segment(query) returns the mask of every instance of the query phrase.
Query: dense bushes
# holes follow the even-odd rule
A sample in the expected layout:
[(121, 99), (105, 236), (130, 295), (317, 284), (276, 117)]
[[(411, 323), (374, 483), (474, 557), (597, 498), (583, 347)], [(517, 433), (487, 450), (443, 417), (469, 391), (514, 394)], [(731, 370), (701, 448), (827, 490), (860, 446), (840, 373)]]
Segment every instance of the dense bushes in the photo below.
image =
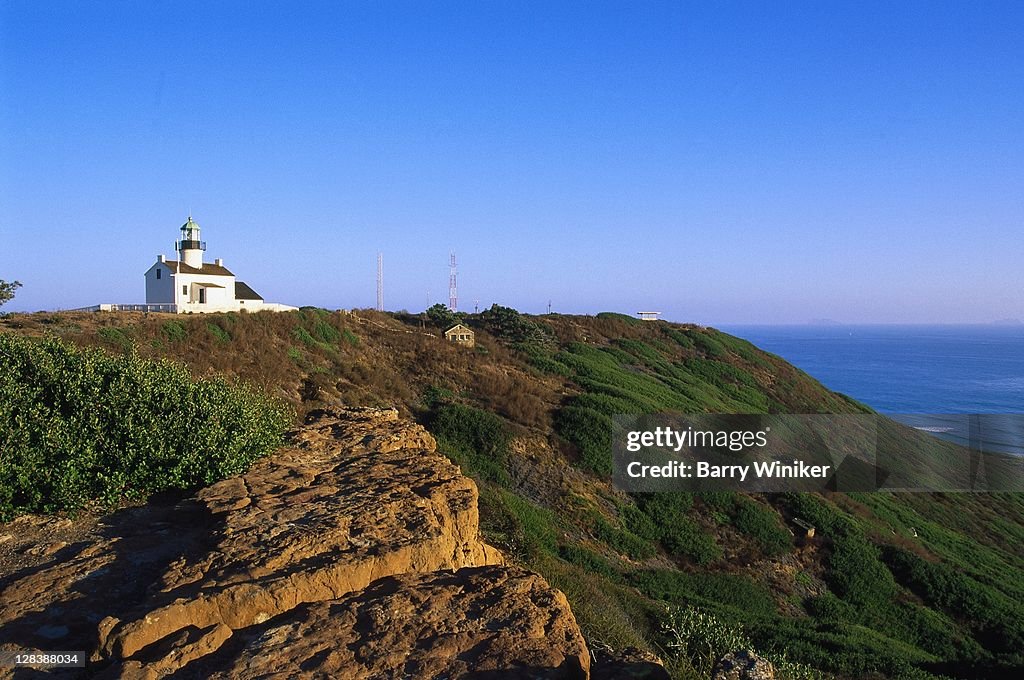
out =
[(993, 588), (981, 583), (945, 564), (929, 562), (910, 552), (896, 547), (887, 547), (884, 553), (885, 559), (899, 580), (928, 604), (939, 609), (944, 609), (951, 615), (970, 621), (976, 631), (976, 636), (987, 648), (1006, 653), (1012, 652), (1019, 653), (1024, 644), (1024, 607)]
[(745, 576), (721, 573), (692, 573), (663, 569), (636, 571), (630, 575), (630, 581), (642, 592), (652, 598), (674, 604), (689, 603), (731, 608), (732, 614), (748, 616), (773, 616), (776, 612), (775, 601), (768, 591)]
[(592, 409), (569, 406), (561, 409), (555, 414), (554, 425), (557, 433), (576, 447), (579, 454), (579, 466), (600, 475), (610, 475), (612, 470), (611, 450), (612, 444), (612, 418)]
[(654, 556), (656, 550), (650, 542), (626, 529), (621, 529), (613, 525), (599, 516), (592, 516), (592, 531), (595, 538), (619, 553), (634, 559), (644, 559)]
[(481, 529), (488, 540), (493, 542), (520, 559), (535, 559), (544, 554), (554, 555), (558, 548), (559, 527), (557, 518), (553, 512), (507, 490), (492, 485), (484, 484), (480, 488), (480, 505)]
[(291, 418), (284, 408), (257, 392), (217, 377), (194, 381), (186, 367), (167, 361), (147, 361), (132, 353), (117, 358), (95, 349), (77, 349), (53, 338), (40, 342), (0, 333), (0, 517), (7, 520), (19, 513), (79, 508), (93, 500), (109, 506), (125, 498), (139, 498), (156, 491), (194, 488), (245, 470), (252, 462), (277, 446)]
[(508, 478), (505, 468), (511, 434), (505, 422), (498, 416), (490, 412), (460, 404), (446, 404), (437, 409), (431, 420), (429, 428), (436, 439), (440, 450), (464, 467), (464, 472), (492, 482), (507, 484)]
[[(642, 526), (649, 527), (650, 536), (644, 536), (659, 541), (668, 553), (685, 558), (695, 563), (703, 565), (721, 558), (723, 553), (712, 536), (701, 528), (697, 522), (688, 515), (693, 503), (692, 495), (681, 492), (666, 493), (638, 494), (636, 498), (639, 509), (634, 511), (645, 519), (634, 518), (632, 512), (624, 515), (628, 527)], [(640, 535), (644, 535), (640, 530), (633, 530)]]
[(779, 555), (789, 551), (792, 547), (792, 538), (790, 532), (784, 527), (778, 514), (768, 506), (738, 494), (723, 492), (710, 492), (700, 495), (705, 504), (723, 513), (737, 530), (753, 539), (766, 555)]
[(427, 309), (425, 313), (431, 324), (440, 329), (446, 329), (464, 320), (465, 316), (451, 310), (442, 303), (436, 303)]
[(834, 540), (827, 573), (827, 581), (837, 595), (857, 608), (862, 614), (862, 622), (867, 622), (877, 613), (886, 610), (896, 593), (896, 586), (891, 573), (881, 561), (878, 548), (861, 535), (852, 533), (838, 536)]
[(544, 324), (536, 322), (521, 314), (515, 309), (494, 304), (488, 309), (479, 314), (478, 319), (481, 326), (494, 337), (515, 347), (523, 349), (551, 348), (555, 346), (555, 339), (549, 328)]

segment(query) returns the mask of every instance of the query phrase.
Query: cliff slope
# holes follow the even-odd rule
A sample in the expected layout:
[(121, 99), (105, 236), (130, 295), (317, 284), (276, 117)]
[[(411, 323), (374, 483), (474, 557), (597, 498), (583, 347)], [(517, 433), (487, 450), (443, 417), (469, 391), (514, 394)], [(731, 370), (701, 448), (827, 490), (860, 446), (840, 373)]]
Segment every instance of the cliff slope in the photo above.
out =
[(219, 482), (174, 505), (156, 503), (77, 523), (25, 516), (5, 526), (6, 549), (23, 557), (21, 568), (0, 578), (0, 650), (86, 649), (92, 660), (84, 674), (131, 678), (182, 677), (378, 677), (455, 678), (490, 670), (494, 677), (586, 678), (591, 658), (565, 597), (533, 572), (503, 565), (504, 557), (480, 538), (476, 485), (436, 450), (433, 438), (419, 426), (399, 419), (395, 410), (351, 409), (309, 413), (306, 425), (289, 436), (290, 445), (242, 475)]
[[(340, 404), (396, 408), (431, 431), (441, 452), (477, 483), (481, 533), (515, 564), (536, 572), (566, 595), (591, 651), (599, 660), (633, 647), (663, 657), (676, 679), (708, 678), (715, 657), (730, 652), (738, 635), (778, 666), (783, 654), (803, 667), (783, 669), (783, 677), (1017, 677), (1024, 662), (1024, 494), (827, 493), (823, 494), (625, 494), (610, 485), (611, 416), (620, 413), (865, 413), (870, 409), (825, 387), (784, 360), (725, 333), (692, 324), (644, 323), (619, 314), (530, 316), (497, 306), (477, 314), (456, 316), (476, 332), (476, 349), (453, 346), (439, 336), (453, 315), (434, 309), (423, 315), (305, 308), (295, 313), (226, 315), (38, 314), (0, 318), (0, 330), (30, 336), (57, 336), (76, 345), (101, 347), (109, 353), (181, 360), (195, 376), (226, 375), (257, 384), (305, 414)], [(925, 460), (934, 453), (935, 439), (891, 423), (879, 429), (887, 444), (910, 460)], [(813, 540), (797, 537), (797, 518), (817, 527)], [(714, 639), (677, 622), (690, 622), (718, 634)], [(56, 543), (22, 549), (54, 551)]]

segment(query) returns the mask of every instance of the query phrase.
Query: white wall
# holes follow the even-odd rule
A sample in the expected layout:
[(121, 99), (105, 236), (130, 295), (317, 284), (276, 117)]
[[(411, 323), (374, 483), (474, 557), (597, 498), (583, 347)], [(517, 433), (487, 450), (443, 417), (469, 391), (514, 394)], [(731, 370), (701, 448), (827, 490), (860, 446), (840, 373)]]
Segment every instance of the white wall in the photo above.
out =
[[(145, 274), (147, 304), (174, 304), (178, 313), (224, 312), (245, 310), (254, 312), (262, 310), (285, 311), (297, 309), (291, 306), (254, 300), (240, 301), (234, 299), (236, 276), (217, 276), (194, 274), (176, 273), (165, 264), (158, 261)], [(222, 288), (206, 288), (206, 303), (199, 303), (199, 289), (201, 284), (217, 285)], [(155, 278), (158, 268), (161, 272), (161, 279)]]
[[(234, 298), (235, 276), (216, 276), (180, 273), (175, 275), (175, 291), (180, 312), (203, 312), (236, 311), (240, 308)], [(222, 288), (206, 288), (206, 303), (199, 303), (201, 283), (222, 286)]]

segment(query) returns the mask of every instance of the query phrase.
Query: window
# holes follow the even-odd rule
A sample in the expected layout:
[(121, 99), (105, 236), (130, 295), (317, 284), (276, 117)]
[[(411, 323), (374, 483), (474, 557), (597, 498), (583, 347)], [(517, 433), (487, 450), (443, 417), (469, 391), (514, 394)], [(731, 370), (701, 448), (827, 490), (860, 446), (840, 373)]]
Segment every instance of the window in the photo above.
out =
[(159, 280), (161, 279), (162, 270), (158, 268), (156, 271), (156, 279)]
[(183, 285), (182, 288), (182, 295), (187, 295), (188, 293), (188, 289), (187, 285)]

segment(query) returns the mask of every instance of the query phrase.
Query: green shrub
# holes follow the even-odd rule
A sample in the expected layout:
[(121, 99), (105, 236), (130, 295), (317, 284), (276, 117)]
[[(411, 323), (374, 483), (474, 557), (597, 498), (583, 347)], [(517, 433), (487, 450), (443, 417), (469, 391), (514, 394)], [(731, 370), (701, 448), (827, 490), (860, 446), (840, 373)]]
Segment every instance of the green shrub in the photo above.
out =
[(831, 592), (829, 592), (809, 598), (805, 605), (809, 614), (819, 620), (830, 622), (834, 622), (842, 620), (849, 620), (852, 616), (852, 611), (850, 605), (836, 597)]
[(832, 553), (829, 558), (826, 580), (838, 596), (856, 607), (868, 617), (888, 607), (896, 592), (896, 585), (890, 572), (881, 560), (878, 548), (859, 534), (847, 534), (836, 538), (833, 543)]
[(616, 527), (599, 516), (595, 516), (593, 520), (593, 531), (596, 538), (620, 554), (626, 555), (633, 559), (643, 559), (651, 557), (656, 553), (654, 546), (649, 542), (627, 530)]
[[(660, 541), (665, 550), (671, 554), (704, 565), (721, 558), (722, 553), (713, 536), (704, 531), (700, 525), (688, 514), (693, 505), (693, 495), (685, 492), (665, 492), (659, 493), (636, 494), (635, 499), (639, 508), (654, 528), (654, 540)], [(630, 521), (637, 525), (639, 520), (626, 518), (628, 527)]]
[(426, 315), (429, 321), (435, 326), (443, 330), (448, 328), (462, 321), (463, 316), (461, 316), (457, 313), (452, 311), (442, 303), (436, 303), (426, 310)]
[(533, 321), (514, 309), (495, 304), (479, 314), (479, 322), (492, 336), (529, 356), (550, 351), (556, 344), (552, 331), (546, 324)]
[(765, 553), (773, 556), (782, 554), (792, 549), (792, 537), (788, 530), (783, 526), (777, 513), (767, 506), (742, 496), (737, 496), (732, 510), (732, 523), (738, 530), (756, 540)]
[(706, 356), (715, 359), (725, 358), (728, 354), (727, 350), (720, 340), (712, 336), (711, 332), (693, 331), (685, 331), (686, 335), (693, 341), (697, 348), (701, 350)]
[(172, 489), (192, 489), (244, 471), (255, 460), (277, 446), (291, 418), (285, 409), (262, 394), (218, 377), (194, 381), (185, 366), (168, 361), (147, 361), (133, 353), (115, 358), (97, 349), (78, 349), (52, 338), (39, 342), (0, 333), (0, 518), (8, 519), (20, 513), (78, 509), (94, 500), (107, 507), (127, 498), (140, 498), (154, 492)]
[(1009, 598), (994, 588), (980, 582), (944, 563), (932, 563), (904, 549), (887, 547), (884, 554), (886, 562), (890, 565), (896, 578), (931, 606), (943, 609), (954, 616), (969, 619), (976, 631), (976, 636), (987, 648), (1003, 652), (1013, 652), (1024, 646), (1024, 605)]
[(423, 397), (423, 403), (428, 409), (433, 409), (445, 404), (454, 403), (456, 395), (452, 390), (435, 385), (430, 385), (424, 390)]
[(695, 348), (695, 344), (688, 336), (681, 332), (671, 328), (665, 327), (663, 331), (665, 335), (673, 340), (681, 347), (687, 350), (691, 350)]
[(574, 445), (579, 453), (579, 466), (600, 475), (609, 476), (612, 470), (612, 420), (606, 415), (591, 409), (568, 406), (556, 412), (554, 422), (556, 432), (567, 441)]
[(661, 633), (665, 640), (665, 646), (673, 657), (676, 665), (684, 660), (698, 677), (710, 677), (715, 662), (724, 655), (734, 651), (751, 649), (753, 644), (739, 625), (725, 622), (707, 611), (690, 606), (680, 607), (669, 607), (662, 621)]
[(487, 540), (502, 547), (508, 552), (522, 559), (535, 559), (541, 555), (552, 555), (556, 553), (560, 533), (555, 513), (500, 487), (485, 483), (480, 488), (480, 504), (481, 530)]
[(631, 326), (639, 326), (643, 324), (643, 321), (636, 317), (630, 316), (625, 314), (613, 312), (600, 312), (595, 316), (599, 319), (617, 320)]
[(661, 527), (663, 532), (689, 512), (693, 505), (693, 495), (685, 492), (670, 492), (668, 493), (655, 493), (637, 494), (635, 498), (639, 508), (649, 517), (656, 526)]
[(705, 565), (721, 559), (724, 554), (712, 535), (703, 530), (699, 524), (690, 517), (683, 516), (670, 527), (665, 527), (661, 541), (666, 550), (673, 555), (685, 558), (699, 565)]
[(566, 365), (559, 361), (543, 354), (537, 354), (529, 356), (529, 362), (536, 368), (542, 372), (567, 377), (571, 375), (571, 371)]
[(559, 556), (568, 562), (584, 569), (587, 573), (600, 575), (616, 581), (619, 577), (618, 573), (607, 560), (590, 550), (576, 544), (565, 544), (559, 547)]
[(347, 329), (344, 329), (341, 334), (342, 339), (351, 346), (355, 347), (359, 345), (359, 338), (354, 333)]
[(98, 336), (108, 344), (123, 350), (128, 350), (132, 348), (134, 343), (130, 330), (117, 327), (108, 326), (100, 328), (97, 332)]
[(230, 333), (215, 323), (208, 323), (207, 326), (208, 331), (213, 335), (217, 342), (223, 344), (230, 342), (231, 338)]
[(293, 337), (309, 347), (314, 347), (318, 344), (315, 338), (303, 327), (296, 327), (293, 331)]
[(698, 496), (704, 504), (713, 509), (728, 513), (733, 510), (736, 494), (733, 492), (716, 492), (711, 491), (707, 492), (703, 492)]
[(428, 425), (429, 429), (436, 439), (440, 450), (463, 468), (465, 472), (485, 480), (505, 485), (509, 483), (506, 465), (511, 434), (504, 420), (490, 412), (460, 404), (445, 404), (435, 412)]
[(314, 336), (325, 343), (332, 344), (337, 342), (342, 334), (324, 318), (319, 318), (314, 322), (313, 333)]
[(827, 536), (831, 538), (854, 531), (855, 527), (850, 517), (831, 503), (816, 495), (807, 493), (787, 493), (782, 495), (782, 502), (790, 511), (793, 516), (803, 519), (816, 527), (817, 534)]
[(180, 342), (186, 340), (188, 335), (187, 329), (181, 321), (175, 320), (168, 320), (161, 325), (161, 335), (169, 342)]
[(620, 516), (627, 530), (641, 538), (651, 541), (660, 539), (661, 535), (661, 529), (652, 521), (651, 517), (637, 507), (627, 505), (621, 507), (619, 511)]
[(629, 580), (645, 594), (652, 598), (674, 604), (710, 604), (727, 607), (731, 613), (747, 616), (774, 616), (776, 612), (774, 599), (768, 591), (745, 576), (720, 573), (689, 573), (665, 569), (632, 572)]

